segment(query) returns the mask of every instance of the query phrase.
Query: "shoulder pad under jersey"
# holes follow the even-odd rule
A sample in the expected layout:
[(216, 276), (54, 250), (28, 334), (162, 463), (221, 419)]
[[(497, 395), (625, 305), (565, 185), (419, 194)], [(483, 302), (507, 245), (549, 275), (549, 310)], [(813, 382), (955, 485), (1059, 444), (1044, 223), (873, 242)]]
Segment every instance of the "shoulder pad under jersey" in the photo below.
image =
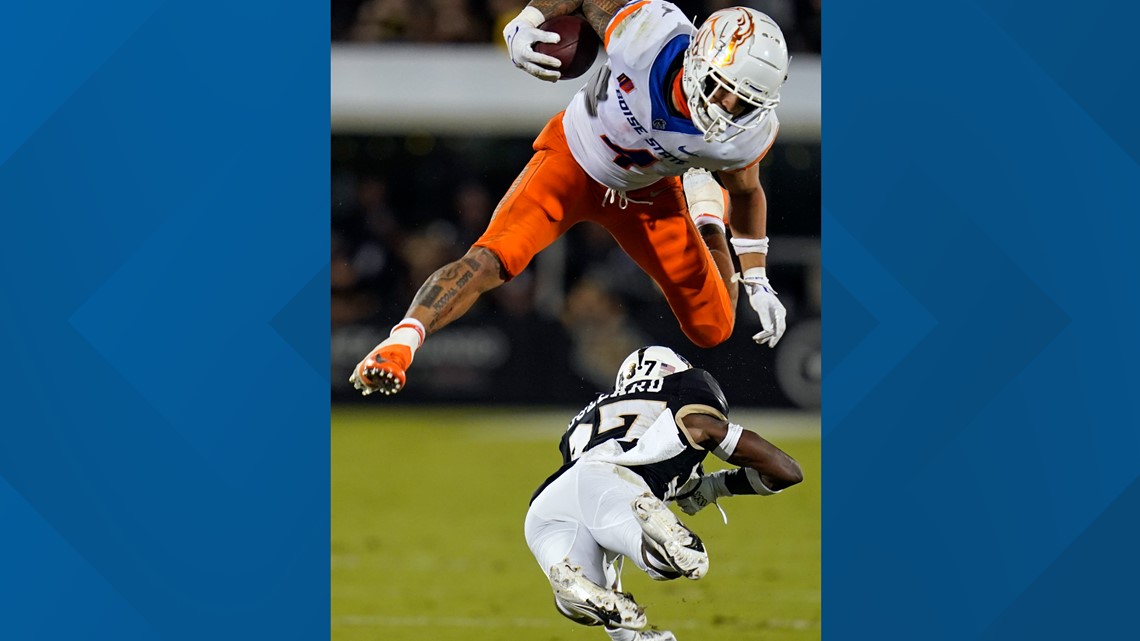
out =
[(729, 406), (721, 388), (715, 379), (706, 370), (694, 368), (671, 376), (669, 378), (677, 377), (679, 379), (676, 394), (677, 409), (690, 405), (702, 405), (710, 407), (727, 417), (729, 412)]

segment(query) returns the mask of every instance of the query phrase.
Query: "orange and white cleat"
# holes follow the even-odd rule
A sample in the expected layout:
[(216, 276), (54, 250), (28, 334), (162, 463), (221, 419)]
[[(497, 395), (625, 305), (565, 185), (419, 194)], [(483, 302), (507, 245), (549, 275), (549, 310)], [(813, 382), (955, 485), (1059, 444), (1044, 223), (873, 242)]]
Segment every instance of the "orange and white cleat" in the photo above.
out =
[(357, 365), (349, 381), (366, 396), (374, 392), (379, 392), (385, 395), (397, 394), (406, 384), (406, 371), (412, 360), (411, 348), (401, 344), (390, 344), (376, 349)]

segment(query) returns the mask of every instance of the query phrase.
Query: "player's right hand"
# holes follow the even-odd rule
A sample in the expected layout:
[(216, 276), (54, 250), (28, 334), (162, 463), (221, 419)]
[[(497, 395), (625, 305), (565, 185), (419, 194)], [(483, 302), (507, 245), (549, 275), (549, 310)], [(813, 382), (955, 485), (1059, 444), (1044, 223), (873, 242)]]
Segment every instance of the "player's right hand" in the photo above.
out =
[(766, 343), (773, 349), (784, 333), (786, 328), (786, 309), (777, 297), (777, 293), (771, 286), (766, 276), (746, 276), (738, 279), (744, 284), (750, 304), (758, 315), (763, 330), (753, 336), (754, 341), (762, 345)]
[(703, 509), (711, 503), (715, 503), (718, 497), (714, 484), (709, 476), (694, 476), (689, 479), (678, 491), (675, 501), (682, 511), (688, 515), (693, 515)]
[(510, 56), (514, 65), (539, 79), (551, 82), (557, 81), (560, 77), (560, 72), (546, 67), (561, 67), (561, 62), (556, 58), (539, 53), (534, 50), (534, 45), (539, 42), (554, 44), (559, 42), (561, 38), (559, 34), (542, 30), (538, 28), (546, 19), (538, 9), (528, 6), (513, 20), (505, 28), (503, 33)]

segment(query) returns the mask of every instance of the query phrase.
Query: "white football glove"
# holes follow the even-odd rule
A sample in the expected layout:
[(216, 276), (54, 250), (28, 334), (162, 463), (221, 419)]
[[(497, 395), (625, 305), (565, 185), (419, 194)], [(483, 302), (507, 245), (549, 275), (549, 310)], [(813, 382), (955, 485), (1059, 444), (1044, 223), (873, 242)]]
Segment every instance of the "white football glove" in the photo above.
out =
[(538, 28), (545, 20), (543, 13), (534, 7), (527, 6), (516, 18), (506, 25), (503, 33), (512, 62), (517, 67), (542, 80), (553, 82), (560, 78), (560, 72), (545, 67), (560, 67), (561, 63), (558, 59), (534, 51), (534, 45), (539, 42), (554, 44), (560, 42), (560, 34), (544, 31)]
[(758, 315), (763, 329), (753, 336), (754, 341), (762, 345), (766, 342), (773, 349), (784, 333), (786, 328), (786, 310), (783, 304), (778, 300), (776, 291), (772, 288), (762, 268), (754, 268), (745, 271), (743, 277), (734, 275), (734, 279), (743, 283), (751, 305)]
[(678, 506), (688, 515), (693, 515), (711, 504), (715, 504), (719, 498), (733, 495), (726, 487), (725, 476), (729, 470), (720, 470), (711, 474), (691, 477), (678, 491), (675, 500)]

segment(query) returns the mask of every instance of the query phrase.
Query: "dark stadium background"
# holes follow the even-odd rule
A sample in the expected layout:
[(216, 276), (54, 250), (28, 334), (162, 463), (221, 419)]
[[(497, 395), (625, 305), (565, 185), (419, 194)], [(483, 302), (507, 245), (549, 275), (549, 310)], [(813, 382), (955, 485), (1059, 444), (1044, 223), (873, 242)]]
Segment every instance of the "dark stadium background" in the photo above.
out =
[[(773, 244), (771, 276), (789, 313), (789, 332), (775, 350), (753, 344), (749, 337), (759, 329), (757, 318), (742, 295), (735, 334), (727, 343), (711, 350), (696, 349), (681, 333), (674, 318), (655, 287), (600, 227), (584, 224), (574, 227), (561, 243), (536, 259), (522, 276), (484, 297), (463, 319), (431, 337), (419, 353), (399, 401), (461, 402), (484, 401), (548, 404), (580, 401), (607, 384), (624, 356), (640, 344), (657, 343), (672, 346), (719, 377), (729, 398), (741, 403), (770, 406), (818, 406), (819, 364), (819, 144), (776, 144), (764, 162), (763, 177), (769, 198)], [(338, 136), (333, 139), (333, 247), (332, 339), (334, 398), (346, 401), (360, 397), (345, 381), (352, 367), (401, 318), (416, 289), (437, 267), (461, 255), (482, 231), (498, 199), (530, 156), (529, 138), (453, 138), (426, 135), (415, 137)]]

